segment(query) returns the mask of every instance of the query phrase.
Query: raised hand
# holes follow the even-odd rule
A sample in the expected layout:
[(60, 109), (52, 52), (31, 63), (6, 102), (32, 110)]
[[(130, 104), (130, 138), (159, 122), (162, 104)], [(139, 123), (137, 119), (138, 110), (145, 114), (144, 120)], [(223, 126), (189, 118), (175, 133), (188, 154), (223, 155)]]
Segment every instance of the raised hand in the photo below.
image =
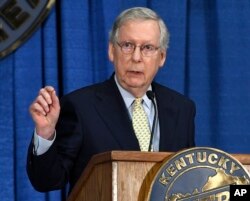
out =
[(58, 120), (59, 115), (60, 111), (60, 105), (58, 97), (57, 97), (55, 89), (51, 86), (46, 86), (40, 90), (38, 95), (32, 104), (30, 105), (29, 110), (36, 127), (36, 131), (38, 135), (45, 139), (49, 139), (47, 140), (53, 139), (55, 131), (55, 127)]

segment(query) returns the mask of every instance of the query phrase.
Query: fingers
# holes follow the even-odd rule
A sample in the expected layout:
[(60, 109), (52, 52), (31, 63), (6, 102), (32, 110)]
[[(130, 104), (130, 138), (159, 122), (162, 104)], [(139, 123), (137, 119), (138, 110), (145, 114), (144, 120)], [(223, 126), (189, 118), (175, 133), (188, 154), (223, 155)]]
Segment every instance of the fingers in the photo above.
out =
[(33, 113), (33, 112), (44, 115), (45, 117), (47, 113), (45, 109), (40, 104), (35, 101), (34, 101), (30, 107), (30, 111), (32, 115)]
[(48, 104), (52, 104), (52, 101), (51, 94), (55, 91), (53, 87), (49, 86), (47, 86), (45, 87), (41, 89), (40, 89), (38, 98), (39, 97), (40, 97), (44, 99)]
[(54, 88), (50, 86), (47, 86), (41, 89), (40, 90), (38, 95), (34, 102), (32, 104), (29, 111), (39, 113), (45, 115), (50, 112), (50, 106), (52, 106), (52, 105), (57, 107), (58, 104), (59, 106), (59, 101)]

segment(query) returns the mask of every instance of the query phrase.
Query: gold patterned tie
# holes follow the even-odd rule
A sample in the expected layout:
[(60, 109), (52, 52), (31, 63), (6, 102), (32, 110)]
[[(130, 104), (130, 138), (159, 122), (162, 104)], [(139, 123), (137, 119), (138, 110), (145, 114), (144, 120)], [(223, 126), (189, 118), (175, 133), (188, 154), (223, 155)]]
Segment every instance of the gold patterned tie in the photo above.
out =
[(144, 110), (142, 104), (142, 98), (136, 98), (133, 104), (132, 122), (133, 126), (137, 139), (138, 139), (141, 151), (148, 151), (149, 144), (150, 138), (150, 129), (149, 127), (147, 115)]

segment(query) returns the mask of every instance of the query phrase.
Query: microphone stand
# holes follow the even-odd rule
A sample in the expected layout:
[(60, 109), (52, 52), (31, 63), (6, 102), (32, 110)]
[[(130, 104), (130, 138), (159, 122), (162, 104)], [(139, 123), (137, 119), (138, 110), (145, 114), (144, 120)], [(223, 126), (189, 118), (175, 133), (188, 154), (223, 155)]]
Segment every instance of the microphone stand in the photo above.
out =
[(154, 99), (155, 97), (155, 95), (153, 91), (147, 91), (146, 94), (148, 98), (152, 101), (154, 108), (155, 113), (154, 114), (153, 124), (152, 127), (150, 139), (148, 151), (150, 152), (150, 151), (152, 152), (153, 151), (153, 147), (152, 143), (154, 134), (155, 127), (157, 114), (157, 109), (156, 104)]

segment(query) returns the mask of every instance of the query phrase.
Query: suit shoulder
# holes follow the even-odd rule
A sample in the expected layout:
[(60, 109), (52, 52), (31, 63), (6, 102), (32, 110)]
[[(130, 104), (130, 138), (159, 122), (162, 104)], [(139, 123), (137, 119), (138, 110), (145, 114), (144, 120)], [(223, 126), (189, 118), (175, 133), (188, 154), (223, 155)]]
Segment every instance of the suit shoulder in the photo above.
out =
[(63, 102), (67, 101), (74, 102), (78, 102), (84, 101), (84, 103), (87, 103), (88, 101), (92, 101), (92, 98), (95, 97), (96, 92), (101, 91), (103, 91), (106, 87), (107, 89), (107, 81), (105, 81), (103, 82), (94, 84), (77, 89), (66, 94), (60, 98), (60, 101)]
[(105, 82), (102, 82), (86, 86), (75, 90), (70, 92), (69, 93), (64, 95), (63, 97), (75, 97), (82, 96), (87, 95), (85, 96), (95, 93), (95, 91), (100, 91), (106, 87), (107, 87), (106, 84), (107, 86), (107, 81), (103, 81)]
[(184, 95), (177, 91), (165, 86), (158, 83), (155, 83), (154, 81), (153, 86), (155, 89), (156, 93), (160, 94), (161, 97), (166, 97), (171, 99), (176, 102), (182, 102), (187, 103), (193, 105), (195, 105), (194, 101), (188, 97)]

